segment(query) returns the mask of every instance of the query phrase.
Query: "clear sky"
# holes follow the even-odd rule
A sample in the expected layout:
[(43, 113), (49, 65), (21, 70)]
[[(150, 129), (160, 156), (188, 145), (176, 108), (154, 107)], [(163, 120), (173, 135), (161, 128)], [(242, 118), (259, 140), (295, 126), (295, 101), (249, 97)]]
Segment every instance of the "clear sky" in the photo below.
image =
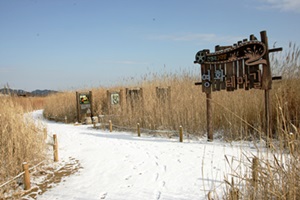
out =
[(300, 0), (211, 0), (207, 1), (197, 0), (0, 0), (0, 88), (8, 83), (12, 89), (22, 89), (30, 91), (37, 89), (72, 90), (76, 89), (120, 84), (123, 78), (139, 77), (150, 72), (162, 73), (166, 71), (176, 72), (182, 69), (200, 68), (193, 63), (197, 50), (208, 49), (213, 50), (215, 45), (230, 45), (253, 34), (259, 39), (261, 30), (267, 30), (270, 47), (276, 42), (276, 47), (287, 47), (289, 42), (293, 42), (300, 46)]

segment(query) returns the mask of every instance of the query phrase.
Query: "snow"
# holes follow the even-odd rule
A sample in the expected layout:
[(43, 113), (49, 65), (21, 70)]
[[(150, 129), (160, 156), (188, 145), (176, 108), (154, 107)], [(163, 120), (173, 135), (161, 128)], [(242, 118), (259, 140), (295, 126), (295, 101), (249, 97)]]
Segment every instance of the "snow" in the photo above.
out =
[(221, 197), (226, 187), (224, 181), (232, 171), (224, 156), (230, 161), (244, 159), (242, 153), (252, 157), (258, 152), (250, 143), (244, 142), (239, 142), (232, 144), (219, 141), (207, 142), (205, 138), (196, 140), (190, 140), (184, 139), (183, 143), (178, 142), (178, 138), (168, 139), (170, 138), (155, 137), (143, 134), (139, 138), (136, 133), (120, 132), (113, 132), (97, 129), (93, 129), (91, 125), (82, 125), (76, 126), (72, 124), (55, 123), (43, 119), (41, 110), (33, 112), (33, 117), (40, 120), (47, 126), (48, 134), (57, 134), (59, 151), (59, 158), (60, 162), (73, 158), (79, 161), (82, 167), (76, 174), (66, 177), (58, 184), (41, 195), (36, 196), (40, 200), (63, 199), (77, 200), (122, 199), (131, 199), (177, 200), (207, 199), (207, 195), (210, 190), (216, 193)]

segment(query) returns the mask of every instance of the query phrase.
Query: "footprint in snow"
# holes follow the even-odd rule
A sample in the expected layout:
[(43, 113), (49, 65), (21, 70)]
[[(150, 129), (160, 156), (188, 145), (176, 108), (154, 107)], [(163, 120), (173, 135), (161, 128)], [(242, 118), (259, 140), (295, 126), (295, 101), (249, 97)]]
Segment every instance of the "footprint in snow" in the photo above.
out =
[(159, 200), (161, 196), (161, 192), (159, 190), (156, 194), (156, 200)]
[(160, 174), (156, 173), (155, 181), (157, 181), (159, 177), (159, 175)]
[(100, 197), (100, 199), (105, 199), (107, 195), (106, 191), (105, 193), (103, 193)]

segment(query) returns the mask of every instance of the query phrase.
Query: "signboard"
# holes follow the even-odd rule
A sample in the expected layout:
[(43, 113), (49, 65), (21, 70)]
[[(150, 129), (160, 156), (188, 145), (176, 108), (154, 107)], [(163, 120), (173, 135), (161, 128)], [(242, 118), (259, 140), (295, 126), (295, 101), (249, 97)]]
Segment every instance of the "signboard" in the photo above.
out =
[(93, 113), (92, 104), (92, 93), (91, 91), (89, 92), (82, 93), (76, 92), (77, 110), (77, 121), (80, 122), (82, 121), (82, 118), (87, 117), (92, 117)]
[(270, 116), (270, 102), (269, 91), (272, 87), (272, 77), (269, 58), (269, 53), (282, 50), (282, 48), (272, 49), (268, 49), (268, 40), (266, 31), (260, 31), (261, 41), (258, 41), (254, 35), (250, 35), (249, 40), (245, 39), (231, 46), (215, 46), (215, 52), (213, 53), (206, 49), (197, 52), (194, 63), (200, 64), (201, 66), (202, 91), (206, 93), (207, 115), (207, 133), (209, 142), (213, 140), (212, 111), (211, 101), (212, 97), (211, 92), (223, 90), (232, 91), (236, 90), (239, 88), (247, 90), (254, 88), (255, 89), (261, 89), (265, 91), (265, 131), (267, 138), (271, 137), (270, 132), (271, 123)]
[(239, 88), (247, 90), (254, 88), (255, 89), (270, 89), (272, 77), (271, 76), (270, 69), (265, 58), (267, 51), (266, 45), (262, 42), (255, 39), (250, 41), (244, 40), (244, 42), (240, 42), (236, 45), (230, 46), (215, 52), (211, 53), (206, 49), (197, 52), (194, 63), (201, 64), (202, 92), (209, 93), (212, 91), (218, 91), (222, 90), (233, 91)]
[(141, 110), (143, 107), (143, 89), (141, 88), (136, 88), (132, 89), (126, 88), (126, 102), (128, 106), (126, 107), (130, 107), (132, 111), (136, 108), (134, 107), (136, 107)]
[(157, 100), (160, 105), (163, 105), (168, 103), (170, 106), (171, 96), (171, 87), (156, 87), (156, 92)]
[(89, 110), (91, 105), (90, 103), (90, 99), (89, 94), (79, 94), (79, 102), (81, 110), (81, 113), (88, 113), (88, 109)]
[(121, 88), (120, 90), (116, 90), (112, 91), (107, 90), (107, 114), (112, 115), (119, 115), (123, 108), (123, 91)]
[(81, 110), (81, 113), (88, 113), (88, 109), (89, 110), (91, 106), (90, 102), (90, 98), (89, 94), (79, 94), (79, 102)]
[(110, 99), (111, 105), (118, 105), (120, 102), (120, 94), (117, 92), (112, 93), (110, 95)]
[(83, 104), (90, 104), (90, 99), (89, 94), (79, 94), (79, 96), (80, 102), (78, 103)]

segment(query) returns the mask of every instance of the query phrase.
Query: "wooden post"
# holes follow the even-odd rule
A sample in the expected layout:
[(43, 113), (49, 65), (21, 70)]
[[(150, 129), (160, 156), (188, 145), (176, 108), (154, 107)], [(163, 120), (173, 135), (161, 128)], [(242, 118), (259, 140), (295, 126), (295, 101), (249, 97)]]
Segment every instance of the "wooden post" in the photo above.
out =
[(140, 129), (140, 125), (141, 124), (137, 123), (137, 133), (139, 138), (141, 136)]
[(255, 189), (257, 188), (258, 178), (258, 171), (259, 161), (257, 157), (254, 157), (252, 163), (252, 184)]
[(67, 125), (68, 119), (67, 121), (67, 116), (65, 116), (64, 120), (65, 118), (65, 122)]
[(207, 111), (207, 134), (208, 140), (209, 142), (213, 141), (213, 137), (212, 124), (212, 110), (211, 101), (212, 97), (211, 93), (206, 93), (206, 97)]
[(107, 110), (107, 114), (110, 115), (111, 113), (111, 94), (109, 90), (108, 89), (106, 93), (107, 95), (107, 105), (108, 109)]
[[(126, 111), (124, 112), (129, 113), (129, 108), (131, 105), (129, 92), (129, 88), (125, 88), (125, 98), (126, 106), (126, 110), (123, 109), (123, 111)], [(130, 118), (129, 119), (130, 121)]]
[(172, 126), (172, 121), (173, 121), (172, 117), (173, 119), (173, 113), (172, 115), (173, 111), (172, 106), (171, 89), (171, 86), (168, 86), (167, 94), (168, 102), (168, 108), (169, 116), (167, 117), (168, 121), (168, 125), (171, 126)]
[(144, 103), (144, 99), (143, 88), (140, 88), (140, 96), (141, 100), (140, 98), (141, 102), (141, 106), (140, 104), (141, 108), (140, 106), (139, 110), (140, 108), (139, 113), (141, 116), (142, 114), (141, 118), (141, 122), (143, 127), (145, 126), (145, 122), (144, 109), (145, 111)]
[(267, 147), (271, 146), (270, 145), (271, 136), (270, 133), (270, 103), (269, 90), (265, 90), (265, 132), (267, 139)]
[(112, 122), (113, 121), (109, 120), (109, 129), (111, 133), (112, 131)]
[(120, 93), (118, 94), (120, 94), (119, 99), (120, 97), (119, 101), (120, 99), (120, 107), (122, 115), (123, 115), (124, 105), (125, 103), (124, 98), (124, 94), (123, 89), (120, 89)]
[(24, 188), (25, 190), (29, 190), (31, 187), (30, 179), (29, 168), (27, 162), (25, 162), (23, 163), (24, 179)]
[(93, 95), (92, 91), (89, 91), (90, 102), (90, 106), (91, 116), (90, 115), (91, 119), (94, 115), (93, 101)]
[(54, 143), (53, 146), (54, 158), (54, 162), (58, 162), (58, 148), (57, 135), (55, 134), (53, 134), (53, 139)]
[(80, 93), (76, 92), (76, 98), (77, 112), (77, 122), (80, 123), (81, 121), (80, 116), (81, 118), (81, 112), (80, 114), (81, 111), (79, 101), (79, 94)]
[(265, 65), (263, 65), (263, 80), (262, 87), (265, 91), (265, 132), (267, 139), (267, 146), (271, 145), (270, 144), (270, 139), (272, 139), (270, 128), (271, 126), (271, 122), (270, 118), (271, 114), (271, 108), (270, 110), (271, 104), (270, 106), (271, 103), (269, 95), (270, 91), (272, 87), (272, 75), (271, 70), (269, 57), (268, 40), (266, 31), (262, 31), (260, 32), (261, 40), (265, 45), (266, 49), (266, 52), (264, 56), (263, 55), (263, 59), (265, 59), (267, 64)]
[(179, 142), (183, 142), (183, 129), (181, 125), (179, 127)]

